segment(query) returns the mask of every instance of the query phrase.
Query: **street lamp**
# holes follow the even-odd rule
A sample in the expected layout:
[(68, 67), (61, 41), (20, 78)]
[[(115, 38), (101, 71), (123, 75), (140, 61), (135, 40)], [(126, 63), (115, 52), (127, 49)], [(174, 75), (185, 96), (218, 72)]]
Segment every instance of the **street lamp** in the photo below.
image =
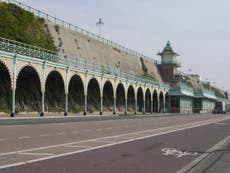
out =
[(101, 27), (104, 26), (104, 23), (100, 17), (99, 20), (96, 24), (98, 28), (99, 26), (99, 35), (101, 35)]

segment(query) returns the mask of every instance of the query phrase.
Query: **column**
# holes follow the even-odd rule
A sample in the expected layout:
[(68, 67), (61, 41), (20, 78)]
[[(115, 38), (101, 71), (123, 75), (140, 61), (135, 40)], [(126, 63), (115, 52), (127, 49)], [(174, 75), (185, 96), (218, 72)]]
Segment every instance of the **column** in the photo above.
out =
[(100, 99), (100, 115), (104, 114), (103, 113), (103, 96), (101, 96)]
[(127, 103), (127, 98), (125, 98), (125, 116), (127, 113), (128, 106)]
[(163, 111), (165, 114), (165, 107), (166, 101), (165, 100), (165, 96), (163, 96)]
[[(67, 66), (66, 69), (66, 77), (65, 75), (66, 80), (65, 83), (66, 81), (65, 88), (65, 109), (64, 116), (67, 116), (68, 114), (68, 100), (69, 102), (68, 97), (68, 77), (69, 67)], [(67, 61), (66, 63), (66, 65), (67, 65)], [(67, 58), (65, 59), (67, 60)]]
[(157, 107), (157, 111), (159, 114), (160, 110), (160, 99), (158, 95), (157, 98), (157, 102), (158, 102)]
[(41, 117), (44, 116), (45, 108), (45, 73), (46, 65), (46, 61), (44, 61), (43, 64), (42, 69), (43, 71), (42, 72), (43, 74), (42, 75), (41, 90), (42, 97), (41, 104), (41, 111), (40, 115)]
[(145, 115), (145, 110), (146, 106), (145, 103), (145, 98), (143, 101), (143, 112)]
[(151, 101), (150, 102), (151, 106), (150, 104), (151, 110), (150, 110), (152, 114), (153, 112), (153, 100), (151, 96)]
[(137, 99), (135, 97), (135, 114), (137, 114)]
[(11, 117), (14, 117), (15, 115), (15, 89), (13, 85), (12, 94), (12, 108)]
[(113, 113), (115, 116), (116, 112), (116, 97), (114, 95), (114, 100)]
[(87, 95), (85, 95), (84, 98), (84, 115), (88, 114), (87, 113)]
[(42, 88), (42, 100), (41, 104), (42, 108), (40, 115), (40, 116), (44, 116), (45, 108), (45, 92)]
[(65, 96), (65, 111), (64, 116), (67, 116), (68, 114), (68, 93), (66, 93)]
[(15, 97), (16, 83), (16, 67), (17, 55), (15, 54), (13, 62), (13, 76), (12, 91), (12, 108), (11, 117), (14, 117), (15, 115)]

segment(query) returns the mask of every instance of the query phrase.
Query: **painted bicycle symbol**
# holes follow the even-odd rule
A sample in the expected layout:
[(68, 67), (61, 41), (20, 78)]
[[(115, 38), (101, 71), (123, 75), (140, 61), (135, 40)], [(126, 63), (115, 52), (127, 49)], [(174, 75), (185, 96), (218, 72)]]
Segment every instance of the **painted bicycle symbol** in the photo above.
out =
[(198, 154), (197, 152), (190, 152), (178, 150), (174, 148), (164, 148), (160, 150), (163, 152), (163, 155), (172, 155), (178, 158), (185, 156), (194, 156)]

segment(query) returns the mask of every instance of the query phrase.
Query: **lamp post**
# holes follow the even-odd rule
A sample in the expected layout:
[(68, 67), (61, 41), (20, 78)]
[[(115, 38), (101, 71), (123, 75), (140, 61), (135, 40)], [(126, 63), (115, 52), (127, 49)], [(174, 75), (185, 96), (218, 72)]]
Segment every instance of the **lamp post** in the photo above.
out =
[(104, 23), (100, 17), (99, 20), (96, 24), (99, 29), (99, 35), (101, 35), (101, 27), (104, 26)]

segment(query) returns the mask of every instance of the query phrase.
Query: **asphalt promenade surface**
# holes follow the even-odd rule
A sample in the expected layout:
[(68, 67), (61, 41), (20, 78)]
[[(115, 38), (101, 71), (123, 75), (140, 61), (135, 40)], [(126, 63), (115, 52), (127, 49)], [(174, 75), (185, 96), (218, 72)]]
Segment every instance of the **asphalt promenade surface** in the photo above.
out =
[(137, 173), (156, 173), (178, 172), (183, 168), (186, 170), (192, 170), (187, 165), (201, 156), (205, 153), (213, 146), (230, 134), (230, 115), (200, 115), (178, 116), (172, 116), (147, 117), (137, 118), (130, 118), (90, 121), (82, 121), (50, 123), (18, 123), (21, 125), (0, 125), (0, 173), (41, 173), (45, 172), (52, 173), (95, 173), (111, 173), (115, 172), (124, 173), (128, 172)]

